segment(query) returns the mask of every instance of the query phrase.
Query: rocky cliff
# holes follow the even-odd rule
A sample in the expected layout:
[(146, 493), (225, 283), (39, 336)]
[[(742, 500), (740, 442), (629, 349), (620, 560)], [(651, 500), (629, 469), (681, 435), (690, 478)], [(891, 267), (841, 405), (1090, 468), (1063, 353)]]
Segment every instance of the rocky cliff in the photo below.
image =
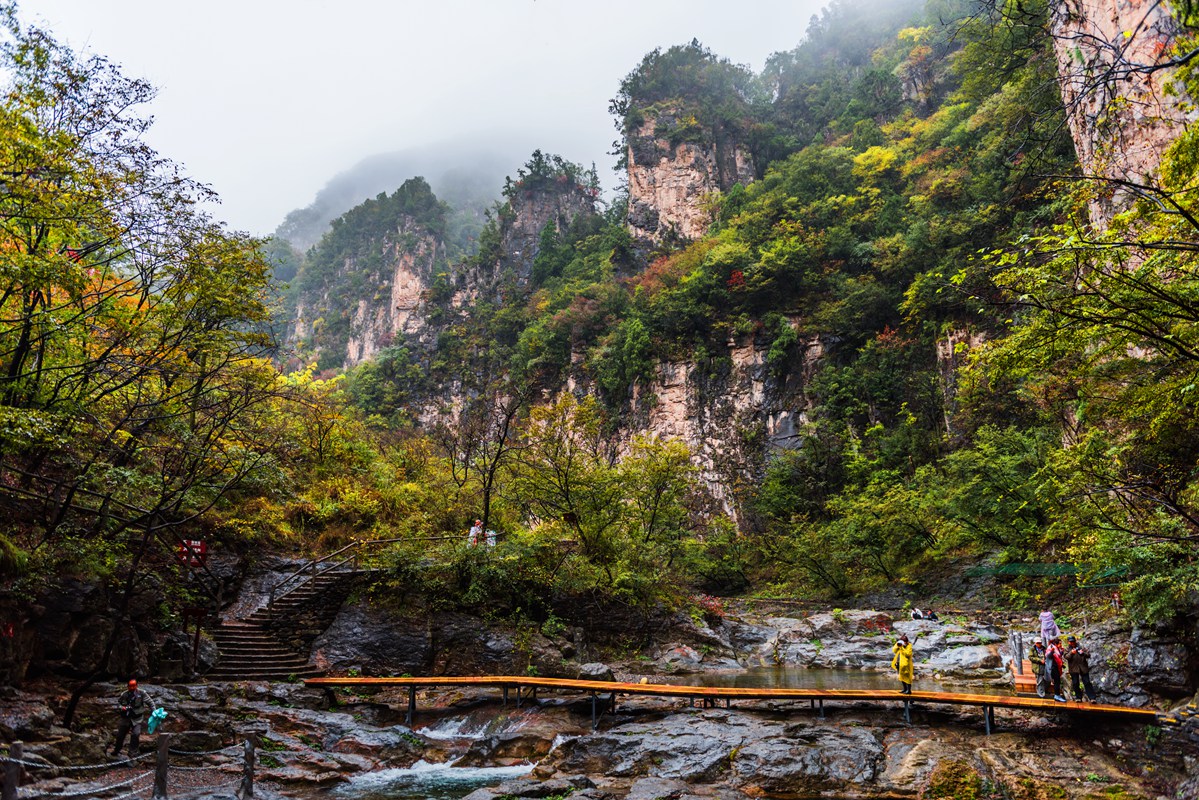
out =
[(1125, 209), (1141, 184), (1151, 183), (1163, 154), (1185, 126), (1196, 119), (1196, 111), (1186, 96), (1170, 85), (1176, 71), (1169, 65), (1179, 26), (1168, 5), (1147, 0), (1059, 0), (1051, 5), (1051, 28), (1059, 65), (1059, 83), (1075, 148), (1084, 172), (1103, 180), (1091, 204), (1092, 222), (1105, 228), (1114, 215)]
[(700, 239), (712, 223), (711, 196), (738, 183), (747, 184), (754, 179), (753, 161), (738, 131), (732, 124), (722, 121), (704, 127), (687, 106), (678, 102), (659, 104), (644, 112), (641, 124), (627, 135), (629, 201), (627, 222), (629, 230), (636, 238), (654, 243)]
[(577, 218), (595, 216), (597, 192), (583, 185), (569, 174), (561, 173), (539, 179), (530, 176), (510, 186), (506, 192), (508, 200), (498, 213), (499, 255), (480, 265), (480, 272), (473, 277), (474, 282), (486, 281), (498, 282), (504, 269), (511, 269), (518, 284), (526, 284), (531, 276), (533, 264), (539, 251), (541, 235), (548, 225), (552, 225), (556, 231), (566, 231)]
[(391, 197), (383, 195), (345, 214), (306, 258), (298, 278), (294, 309), (286, 338), (298, 351), (297, 365), (310, 363), (314, 354), (321, 369), (354, 367), (394, 344), (428, 351), (446, 324), (445, 312), (464, 312), (481, 296), (502, 294), (502, 284), (528, 285), (544, 231), (565, 232), (577, 219), (595, 216), (598, 190), (579, 180), (585, 174), (573, 164), (568, 172), (554, 169), (564, 160), (534, 156), (540, 171), (525, 173), (505, 188), (506, 203), (495, 208), (475, 258), (467, 258), (447, 240), (446, 229), (452, 210), (437, 200), (423, 179), (413, 178)]
[(447, 242), (450, 208), (438, 200), (423, 177), (409, 179), (391, 195), (381, 194), (338, 218), (318, 245), (306, 254), (291, 288), (294, 292), (286, 340), (296, 351), (296, 366), (310, 364), (314, 358), (321, 369), (349, 367), (369, 359), (400, 336), (426, 338), (428, 318), (419, 308), (439, 274), (448, 273), (448, 262), (453, 254)]
[(832, 343), (816, 338), (798, 342), (786, 370), (777, 369), (766, 361), (770, 345), (758, 336), (747, 336), (728, 341), (728, 354), (701, 360), (659, 362), (651, 381), (635, 386), (625, 419), (627, 436), (645, 431), (665, 439), (680, 439), (688, 445), (706, 490), (725, 512), (736, 518), (739, 510), (738, 488), (756, 480), (768, 449), (791, 446), (806, 421), (804, 410), (811, 405), (803, 390)]
[[(288, 336), (289, 341), (311, 344), (316, 351), (329, 350), (329, 359), (349, 367), (367, 360), (401, 336), (422, 337), (428, 325), (427, 317), (419, 311), (425, 294), (432, 284), (436, 267), (444, 262), (444, 244), (438, 236), (408, 216), (377, 244), (377, 252), (358, 257), (348, 257), (326, 285), (316, 292), (301, 294)], [(341, 292), (347, 284), (362, 288), (349, 298)]]

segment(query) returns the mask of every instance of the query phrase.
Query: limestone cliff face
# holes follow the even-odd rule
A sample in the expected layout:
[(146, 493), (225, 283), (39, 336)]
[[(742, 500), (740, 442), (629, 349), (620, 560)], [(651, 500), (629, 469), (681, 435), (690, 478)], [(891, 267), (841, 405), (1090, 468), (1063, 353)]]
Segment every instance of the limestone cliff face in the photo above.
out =
[(508, 254), (521, 276), (527, 277), (538, 252), (540, 233), (551, 222), (560, 230), (566, 230), (576, 217), (595, 215), (596, 196), (581, 186), (560, 176), (552, 185), (520, 190), (511, 197), (510, 202), (513, 213), (512, 223), (504, 232), (504, 251)]
[(724, 191), (738, 183), (747, 184), (755, 178), (752, 159), (732, 126), (720, 122), (710, 129), (701, 128), (694, 116), (679, 104), (658, 107), (645, 113), (642, 124), (627, 136), (629, 199), (627, 226), (635, 238), (654, 243), (672, 239), (695, 240), (705, 235), (712, 221), (707, 199), (715, 192)]
[[(422, 308), (425, 296), (432, 284), (436, 267), (445, 261), (445, 246), (439, 237), (413, 219), (403, 219), (396, 228), (366, 251), (368, 255), (346, 258), (336, 274), (329, 277), (320, 291), (300, 295), (287, 340), (304, 344), (317, 353), (332, 348), (338, 352), (329, 354), (332, 361), (350, 367), (366, 361), (401, 337), (424, 339), (430, 324)], [(342, 294), (351, 286), (354, 293), (348, 297)]]
[[(767, 361), (769, 342), (751, 335), (729, 342), (728, 356), (703, 362), (677, 361), (659, 363), (652, 382), (636, 385), (624, 421), (626, 438), (644, 432), (666, 439), (680, 439), (689, 446), (702, 483), (717, 505), (736, 519), (744, 499), (738, 496), (738, 488), (758, 483), (767, 451), (794, 446), (808, 419), (806, 412), (812, 405), (804, 390), (832, 344), (818, 337), (798, 342), (785, 372), (776, 372)], [(573, 392), (583, 387), (571, 383), (566, 389)]]
[(508, 203), (499, 211), (500, 257), (483, 269), (490, 269), (491, 274), (468, 277), (468, 283), (493, 282), (499, 279), (504, 269), (512, 269), (519, 283), (527, 282), (531, 274), (534, 261), (539, 251), (541, 233), (551, 222), (560, 231), (566, 230), (577, 217), (596, 215), (596, 194), (563, 174), (538, 180), (523, 180), (508, 189)]
[(988, 337), (983, 333), (964, 327), (950, 329), (935, 345), (936, 366), (943, 399), (943, 418), (945, 432), (952, 436), (958, 434), (954, 429), (953, 422), (958, 410), (958, 386), (959, 378), (968, 361), (970, 351), (976, 350), (986, 342)]
[(1186, 125), (1197, 118), (1188, 98), (1166, 88), (1173, 77), (1173, 69), (1163, 67), (1180, 28), (1166, 5), (1152, 0), (1055, 0), (1051, 7), (1051, 26), (1059, 67), (1059, 82), (1078, 159), (1087, 174), (1111, 180), (1091, 203), (1092, 222), (1106, 228), (1113, 216), (1126, 208), (1133, 194), (1117, 182), (1140, 184), (1151, 181), (1165, 151)]

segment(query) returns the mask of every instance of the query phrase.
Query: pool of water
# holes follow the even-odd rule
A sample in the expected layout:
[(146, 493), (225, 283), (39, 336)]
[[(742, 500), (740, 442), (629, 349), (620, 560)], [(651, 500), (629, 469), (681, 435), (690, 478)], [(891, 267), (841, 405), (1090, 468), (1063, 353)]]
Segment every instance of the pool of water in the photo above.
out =
[(528, 774), (533, 768), (533, 764), (505, 767), (483, 768), (458, 768), (448, 764), (432, 764), (418, 762), (413, 767), (406, 769), (390, 769), (369, 773), (353, 779), (328, 793), (325, 797), (338, 800), (456, 800), (481, 787), (492, 786)]
[[(898, 690), (900, 686), (893, 672), (863, 670), (807, 668), (781, 666), (755, 668), (747, 670), (674, 676), (663, 681), (679, 685), (748, 688), (789, 688), (879, 690)], [(1012, 695), (1011, 686), (985, 686), (953, 682), (949, 679), (922, 678), (918, 670), (913, 687), (915, 691), (961, 692), (981, 694)]]

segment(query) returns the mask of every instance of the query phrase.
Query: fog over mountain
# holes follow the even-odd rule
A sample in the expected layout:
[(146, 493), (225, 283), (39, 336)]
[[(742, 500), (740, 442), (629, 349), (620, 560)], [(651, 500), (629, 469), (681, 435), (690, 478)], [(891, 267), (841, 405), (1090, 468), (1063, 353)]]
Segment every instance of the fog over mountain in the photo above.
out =
[(505, 176), (513, 173), (528, 155), (527, 145), (512, 138), (490, 137), (476, 140), (458, 139), (439, 144), (370, 156), (330, 179), (311, 204), (288, 213), (275, 233), (303, 251), (317, 242), (330, 221), (367, 198), (383, 192), (392, 192), (409, 177), (424, 176), (437, 196), (457, 208), (485, 208), (498, 198)]
[[(607, 154), (616, 135), (607, 108), (621, 81), (647, 52), (698, 39), (723, 57), (759, 70), (771, 53), (794, 48), (824, 0), (755, 0), (737, 5), (724, 0), (611, 0), (602, 4), (572, 0), (442, 0), (438, 2), (351, 0), (330, 4), (306, 0), (215, 0), (199, 5), (136, 0), (20, 0), (21, 18), (45, 26), (74, 49), (112, 59), (128, 75), (144, 78), (160, 90), (149, 111), (157, 120), (145, 139), (151, 146), (214, 188), (223, 202), (213, 213), (235, 228), (261, 234), (272, 232), (290, 210), (307, 206), (331, 178), (372, 154), (430, 152), (459, 137), (485, 142), (494, 136), (521, 138), (517, 153), (504, 148), (466, 147), (457, 152), (496, 152), (515, 168), (537, 147), (585, 165), (596, 162), (606, 188), (615, 183)], [(380, 191), (396, 189), (405, 176), (378, 185)], [(436, 189), (444, 183), (432, 174), (426, 176)]]

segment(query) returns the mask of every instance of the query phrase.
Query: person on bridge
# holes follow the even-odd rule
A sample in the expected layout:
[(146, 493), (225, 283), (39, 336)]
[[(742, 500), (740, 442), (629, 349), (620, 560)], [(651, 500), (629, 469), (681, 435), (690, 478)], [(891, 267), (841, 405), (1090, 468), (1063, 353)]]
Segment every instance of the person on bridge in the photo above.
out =
[(1047, 645), (1055, 639), (1061, 637), (1061, 631), (1055, 620), (1054, 614), (1047, 608), (1040, 612), (1039, 618), (1041, 629), (1041, 636), (1043, 640)]
[[(1074, 635), (1070, 635), (1068, 639), (1065, 654), (1074, 699), (1081, 702), (1086, 699), (1092, 702), (1096, 702), (1097, 697), (1089, 676), (1089, 652), (1079, 643)], [(1085, 687), (1085, 698), (1083, 690)]]
[(892, 663), (892, 668), (896, 670), (902, 687), (900, 691), (901, 694), (911, 694), (914, 674), (913, 649), (906, 634), (901, 633), (898, 640), (893, 646), (894, 657)]
[(1052, 639), (1046, 650), (1046, 666), (1052, 686), (1054, 700), (1058, 702), (1067, 702), (1063, 695), (1062, 682), (1062, 674), (1064, 663), (1064, 652), (1061, 645), (1060, 636)]
[(151, 698), (145, 691), (138, 688), (138, 682), (134, 679), (130, 679), (127, 688), (117, 699), (116, 703), (119, 715), (115, 743), (111, 755), (117, 757), (125, 741), (126, 735), (130, 736), (129, 755), (131, 759), (139, 754), (140, 737), (152, 704)]
[(1044, 698), (1053, 690), (1046, 666), (1046, 650), (1043, 641), (1040, 637), (1036, 637), (1028, 653), (1028, 658), (1033, 668), (1036, 679), (1036, 690), (1039, 697)]

